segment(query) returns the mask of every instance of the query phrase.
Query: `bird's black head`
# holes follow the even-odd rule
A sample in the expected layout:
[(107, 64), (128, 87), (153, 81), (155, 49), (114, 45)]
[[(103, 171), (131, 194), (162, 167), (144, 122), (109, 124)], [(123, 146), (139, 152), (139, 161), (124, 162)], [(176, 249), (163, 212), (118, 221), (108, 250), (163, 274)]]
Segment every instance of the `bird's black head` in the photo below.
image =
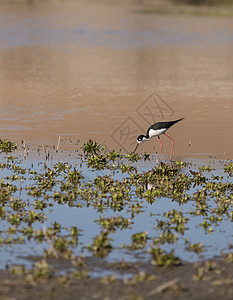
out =
[(146, 140), (146, 137), (143, 135), (139, 135), (137, 138), (137, 142), (136, 147), (134, 151), (134, 154), (136, 152), (138, 145), (142, 142)]
[(141, 143), (141, 142), (145, 140), (142, 138), (146, 137), (143, 135), (139, 135), (137, 138), (137, 143)]

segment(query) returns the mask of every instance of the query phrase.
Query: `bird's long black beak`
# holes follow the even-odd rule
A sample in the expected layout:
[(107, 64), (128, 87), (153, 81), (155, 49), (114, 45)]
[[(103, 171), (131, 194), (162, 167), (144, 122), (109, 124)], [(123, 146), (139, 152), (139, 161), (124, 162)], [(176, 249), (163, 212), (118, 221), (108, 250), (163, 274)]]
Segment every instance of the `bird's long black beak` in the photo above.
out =
[(139, 144), (138, 142), (137, 144), (134, 151), (132, 152), (135, 153)]

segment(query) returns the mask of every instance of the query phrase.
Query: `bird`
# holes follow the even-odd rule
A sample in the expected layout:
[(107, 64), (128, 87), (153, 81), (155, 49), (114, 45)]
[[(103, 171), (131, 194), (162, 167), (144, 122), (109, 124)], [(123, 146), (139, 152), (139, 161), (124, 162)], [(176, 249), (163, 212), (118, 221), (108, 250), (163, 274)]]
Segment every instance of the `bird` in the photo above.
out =
[(139, 135), (137, 138), (137, 142), (135, 150), (133, 152), (135, 153), (140, 143), (146, 141), (150, 140), (153, 137), (158, 136), (158, 138), (160, 142), (160, 152), (159, 159), (160, 159), (163, 147), (163, 145), (160, 138), (160, 135), (164, 135), (163, 134), (171, 140), (172, 140), (172, 144), (170, 157), (170, 161), (172, 161), (172, 157), (174, 145), (175, 140), (171, 137), (166, 134), (165, 132), (171, 127), (175, 124), (184, 119), (184, 117), (177, 120), (164, 122), (158, 122), (152, 125), (148, 128), (147, 133), (146, 135)]

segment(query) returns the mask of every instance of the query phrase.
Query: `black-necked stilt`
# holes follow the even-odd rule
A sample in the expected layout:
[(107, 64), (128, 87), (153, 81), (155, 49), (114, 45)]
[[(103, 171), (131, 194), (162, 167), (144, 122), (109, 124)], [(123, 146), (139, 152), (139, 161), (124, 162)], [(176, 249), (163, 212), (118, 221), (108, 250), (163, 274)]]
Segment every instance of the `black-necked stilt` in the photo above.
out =
[(172, 160), (172, 156), (174, 144), (175, 140), (166, 134), (165, 133), (168, 129), (176, 123), (180, 121), (185, 118), (181, 118), (179, 119), (174, 121), (162, 122), (158, 122), (152, 125), (148, 128), (146, 136), (144, 135), (139, 135), (137, 138), (137, 143), (136, 147), (134, 151), (135, 152), (138, 146), (141, 142), (147, 141), (153, 137), (158, 136), (158, 138), (160, 142), (161, 147), (160, 150), (160, 154), (159, 159), (161, 156), (163, 145), (160, 138), (160, 135), (164, 134), (166, 136), (170, 139), (172, 140), (172, 145), (170, 157), (170, 161)]

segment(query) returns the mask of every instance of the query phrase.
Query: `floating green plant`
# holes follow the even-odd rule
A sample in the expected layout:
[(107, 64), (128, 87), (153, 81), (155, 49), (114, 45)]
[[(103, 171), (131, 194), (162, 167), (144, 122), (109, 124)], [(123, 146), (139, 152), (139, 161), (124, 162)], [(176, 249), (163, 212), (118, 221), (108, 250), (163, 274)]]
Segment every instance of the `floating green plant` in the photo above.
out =
[(157, 266), (164, 267), (169, 267), (174, 266), (182, 264), (181, 263), (180, 259), (174, 255), (174, 251), (168, 252), (168, 253), (164, 250), (159, 247), (153, 247), (150, 250), (151, 255), (152, 253), (152, 264)]
[(228, 163), (230, 164), (225, 164), (224, 168), (225, 172), (226, 172), (231, 176), (233, 176), (233, 163)]
[(0, 151), (5, 153), (9, 153), (17, 149), (17, 143), (14, 143), (8, 140), (4, 140), (0, 139)]
[(110, 232), (115, 232), (118, 228), (121, 230), (128, 228), (130, 228), (131, 223), (132, 225), (131, 219), (127, 219), (121, 216), (117, 215), (116, 217), (107, 218), (103, 218), (101, 217), (97, 220), (95, 221), (97, 222), (104, 228)]
[(99, 235), (94, 239), (93, 244), (88, 246), (89, 250), (93, 252), (94, 256), (98, 257), (103, 258), (107, 257), (110, 252), (111, 252), (113, 248), (110, 242), (112, 240), (107, 236), (109, 236), (109, 232), (107, 231), (101, 231), (100, 235)]

